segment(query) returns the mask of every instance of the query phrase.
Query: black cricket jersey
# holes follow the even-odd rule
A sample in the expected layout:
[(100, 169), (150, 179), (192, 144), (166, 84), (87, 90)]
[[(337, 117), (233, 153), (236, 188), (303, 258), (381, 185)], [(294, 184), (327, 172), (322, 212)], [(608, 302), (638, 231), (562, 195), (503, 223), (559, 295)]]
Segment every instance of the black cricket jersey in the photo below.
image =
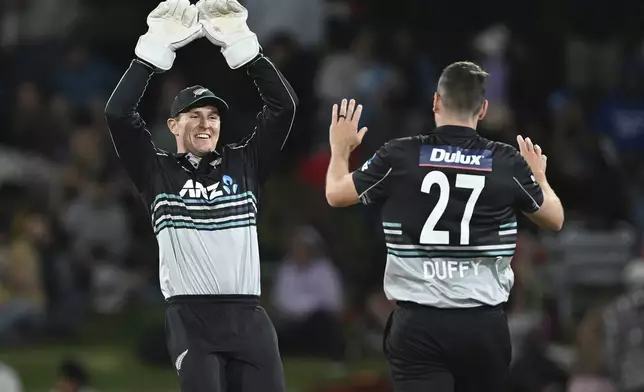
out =
[(483, 305), (495, 305), (506, 302), (514, 282), (514, 275), (510, 263), (515, 251), (517, 232), (516, 212), (532, 213), (538, 210), (543, 202), (543, 194), (526, 162), (515, 148), (507, 144), (488, 140), (478, 135), (474, 129), (456, 126), (443, 126), (424, 134), (393, 140), (385, 144), (360, 168), (353, 173), (353, 180), (363, 204), (382, 203), (381, 214), (387, 249), (387, 261), (384, 280), (384, 289), (388, 298), (444, 308), (471, 307)]
[[(261, 188), (290, 133), (296, 113), (297, 97), (290, 85), (269, 59), (261, 55), (237, 71), (246, 73), (253, 80), (264, 102), (263, 110), (257, 115), (255, 131), (239, 143), (228, 145), (196, 161), (190, 154), (174, 154), (155, 148), (145, 123), (136, 110), (154, 70), (135, 58), (123, 76), (109, 100), (106, 109), (106, 118), (116, 151), (128, 174), (140, 193), (148, 212), (159, 247), (159, 273), (161, 290), (165, 298), (181, 295), (260, 295), (260, 270), (257, 231), (257, 205)], [(222, 123), (222, 132), (226, 132), (225, 119)]]

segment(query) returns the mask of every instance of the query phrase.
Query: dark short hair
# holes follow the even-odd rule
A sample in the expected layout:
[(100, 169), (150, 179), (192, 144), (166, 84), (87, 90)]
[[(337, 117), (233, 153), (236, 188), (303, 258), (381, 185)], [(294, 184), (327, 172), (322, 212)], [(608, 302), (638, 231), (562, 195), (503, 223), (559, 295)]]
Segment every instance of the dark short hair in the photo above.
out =
[(446, 109), (450, 112), (456, 115), (473, 116), (477, 115), (483, 104), (485, 99), (485, 85), (488, 74), (481, 67), (474, 63), (465, 61), (460, 61), (451, 64), (444, 69), (440, 76), (437, 89)]

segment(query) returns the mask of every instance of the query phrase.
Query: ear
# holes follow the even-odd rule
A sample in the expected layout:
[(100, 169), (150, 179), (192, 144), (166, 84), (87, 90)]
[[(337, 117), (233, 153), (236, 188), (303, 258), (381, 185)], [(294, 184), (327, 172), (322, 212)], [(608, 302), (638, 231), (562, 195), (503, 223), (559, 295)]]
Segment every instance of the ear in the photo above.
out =
[(178, 124), (178, 120), (175, 118), (168, 118), (167, 123), (167, 125), (171, 133), (173, 133), (177, 138), (179, 135), (177, 129)]
[(488, 100), (484, 100), (483, 104), (479, 113), (478, 118), (480, 120), (484, 120), (482, 119), (486, 116), (488, 108)]
[(436, 113), (437, 113), (439, 109), (438, 104), (439, 104), (440, 96), (435, 91), (433, 101), (433, 112)]

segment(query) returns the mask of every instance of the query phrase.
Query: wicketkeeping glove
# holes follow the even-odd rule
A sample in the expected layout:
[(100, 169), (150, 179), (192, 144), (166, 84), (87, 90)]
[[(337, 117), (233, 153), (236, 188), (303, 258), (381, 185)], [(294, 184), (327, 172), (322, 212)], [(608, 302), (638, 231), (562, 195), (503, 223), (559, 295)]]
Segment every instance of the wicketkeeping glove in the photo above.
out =
[(227, 62), (230, 68), (235, 69), (244, 65), (253, 59), (259, 54), (260, 48), (256, 34), (251, 31), (247, 24), (248, 11), (236, 0), (200, 0), (196, 6), (199, 11), (199, 22), (203, 27), (206, 37), (214, 44), (221, 47), (221, 51)]
[(167, 0), (160, 3), (147, 17), (148, 31), (139, 38), (135, 50), (136, 56), (163, 71), (169, 70), (172, 66), (176, 56), (175, 51), (198, 38), (203, 37), (203, 31), (201, 26), (198, 22), (198, 11), (195, 6), (190, 4), (189, 0)]

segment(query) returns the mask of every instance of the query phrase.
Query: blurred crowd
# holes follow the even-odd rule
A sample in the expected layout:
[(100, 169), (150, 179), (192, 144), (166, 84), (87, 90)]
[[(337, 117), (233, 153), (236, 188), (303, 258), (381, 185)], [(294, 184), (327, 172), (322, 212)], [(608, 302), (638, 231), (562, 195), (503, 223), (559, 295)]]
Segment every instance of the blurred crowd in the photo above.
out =
[[(267, 186), (259, 225), (267, 307), (272, 312), (285, 355), (318, 355), (339, 363), (380, 349), (380, 334), (392, 305), (383, 297), (381, 287), (385, 250), (376, 209), (360, 207), (339, 211), (330, 209), (323, 198), (324, 177), (329, 155), (327, 134), (331, 104), (350, 96), (364, 105), (363, 120), (370, 130), (352, 160), (357, 167), (388, 139), (420, 133), (433, 127), (431, 104), (440, 69), (453, 61), (466, 59), (478, 62), (491, 74), (487, 91), (491, 110), (478, 131), (484, 136), (512, 144), (517, 133), (533, 138), (548, 156), (548, 178), (564, 204), (567, 219), (564, 231), (555, 237), (541, 232), (523, 219), (514, 265), (517, 282), (507, 310), (515, 344), (513, 391), (643, 391), (644, 347), (644, 272), (644, 158), (644, 31), (634, 28), (632, 3), (619, 0), (609, 10), (575, 0), (528, 6), (528, 12), (503, 1), (459, 10), (418, 0), (404, 0), (407, 12), (393, 10), (374, 2), (355, 0), (246, 0), (251, 28), (258, 34), (265, 52), (283, 72), (300, 97), (301, 108), (281, 164)], [(119, 163), (103, 118), (104, 104), (132, 57), (134, 44), (155, 1), (116, 2), (106, 11), (102, 3), (86, 0), (5, 0), (0, 6), (0, 61), (4, 68), (0, 81), (0, 344), (18, 345), (44, 338), (74, 336), (93, 313), (111, 314), (144, 304), (163, 304), (159, 290), (156, 243), (143, 205)], [(251, 131), (255, 112), (262, 106), (253, 85), (241, 74), (228, 70), (216, 50), (203, 41), (181, 50), (173, 70), (153, 78), (140, 107), (157, 147), (173, 152), (176, 146), (165, 124), (172, 99), (181, 88), (194, 83), (205, 84), (228, 100), (233, 109), (232, 121)], [(223, 143), (245, 136), (228, 133), (226, 122), (222, 127)], [(116, 14), (121, 20), (118, 29), (105, 21)], [(574, 10), (584, 7), (584, 17)]]

